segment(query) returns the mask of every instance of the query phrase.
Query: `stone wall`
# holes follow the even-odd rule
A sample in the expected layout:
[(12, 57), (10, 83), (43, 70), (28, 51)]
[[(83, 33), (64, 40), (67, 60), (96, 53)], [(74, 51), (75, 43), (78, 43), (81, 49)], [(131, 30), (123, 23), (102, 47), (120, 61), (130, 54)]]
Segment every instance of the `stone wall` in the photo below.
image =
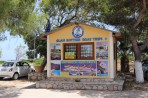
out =
[(123, 80), (119, 80), (105, 79), (82, 79), (78, 80), (74, 79), (59, 78), (61, 79), (55, 78), (49, 78), (49, 79), (37, 82), (36, 84), (36, 88), (40, 88), (55, 89), (64, 89), (77, 90), (75, 89), (84, 90), (108, 90), (113, 91), (111, 90), (117, 91), (121, 91), (123, 89), (123, 85), (124, 81)]
[(32, 81), (36, 81), (45, 80), (47, 77), (47, 72), (32, 72), (28, 74), (28, 80)]

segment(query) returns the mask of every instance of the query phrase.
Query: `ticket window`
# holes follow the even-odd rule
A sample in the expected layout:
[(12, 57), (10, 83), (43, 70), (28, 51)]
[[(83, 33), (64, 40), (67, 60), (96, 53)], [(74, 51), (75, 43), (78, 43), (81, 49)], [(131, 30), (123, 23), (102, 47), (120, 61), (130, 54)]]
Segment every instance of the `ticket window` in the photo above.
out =
[(65, 43), (63, 44), (64, 48), (64, 53), (63, 51), (64, 55), (63, 56), (64, 60), (94, 60), (94, 42), (90, 42), (88, 43)]

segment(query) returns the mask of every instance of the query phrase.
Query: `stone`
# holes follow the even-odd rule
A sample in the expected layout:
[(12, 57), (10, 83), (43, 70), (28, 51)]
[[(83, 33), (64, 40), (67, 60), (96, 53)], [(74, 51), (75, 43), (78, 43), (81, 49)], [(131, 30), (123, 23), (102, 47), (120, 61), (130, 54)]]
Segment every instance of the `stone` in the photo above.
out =
[(90, 78), (90, 82), (93, 82), (94, 81), (93, 77), (91, 80)]
[(50, 89), (52, 88), (52, 84), (47, 84), (47, 88)]
[(85, 86), (83, 86), (79, 89), (85, 90), (86, 89)]
[(37, 80), (42, 80), (42, 78), (43, 77), (39, 76), (38, 75)]
[(108, 90), (112, 91), (113, 89), (114, 91), (113, 85), (108, 85)]
[(98, 82), (98, 79), (94, 79), (94, 82)]
[(81, 82), (86, 82), (86, 79), (81, 79)]
[(96, 85), (95, 84), (92, 88), (93, 90), (97, 90), (98, 89)]
[(72, 78), (70, 78), (69, 81), (74, 82), (74, 79)]
[(85, 89), (90, 90), (93, 88), (89, 85), (84, 85)]
[(117, 91), (118, 89), (118, 85), (114, 85), (114, 90)]
[(59, 89), (63, 89), (63, 85), (57, 85), (58, 90)]
[(37, 84), (36, 82), (36, 88), (39, 88), (40, 87), (38, 82)]
[(81, 88), (80, 87), (79, 84), (75, 83), (74, 84), (77, 89)]
[(118, 88), (119, 91), (122, 91), (123, 87), (124, 86), (119, 85)]
[(31, 79), (32, 80), (37, 80), (37, 77), (36, 76), (32, 76)]
[(65, 89), (69, 89), (69, 86), (65, 85), (62, 87)]
[(48, 78), (52, 81), (53, 81), (53, 78)]
[(44, 83), (40, 83), (39, 87), (44, 88), (46, 88), (46, 84)]
[(90, 82), (92, 80), (90, 79), (86, 79), (87, 82)]
[(107, 90), (107, 85), (103, 85), (103, 90)]
[(98, 88), (98, 90), (103, 90), (103, 85), (99, 85)]
[(58, 85), (54, 84), (52, 85), (53, 89), (56, 89)]
[(69, 89), (74, 90), (77, 88), (73, 85), (71, 85), (70, 87), (69, 85)]
[(101, 82), (104, 82), (106, 80), (104, 79), (100, 79)]

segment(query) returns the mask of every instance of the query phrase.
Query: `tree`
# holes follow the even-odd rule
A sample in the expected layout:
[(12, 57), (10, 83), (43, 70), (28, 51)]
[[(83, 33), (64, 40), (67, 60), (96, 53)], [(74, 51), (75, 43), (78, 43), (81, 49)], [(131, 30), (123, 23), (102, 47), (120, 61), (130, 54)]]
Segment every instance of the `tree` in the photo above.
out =
[[(83, 0), (73, 0), (75, 1), (67, 0), (42, 0), (44, 1), (40, 2), (40, 8), (39, 6), (40, 13), (44, 19), (47, 18), (46, 20), (49, 20), (47, 24), (51, 24), (51, 30), (53, 30), (70, 23), (71, 22), (78, 22), (76, 21), (88, 23), (92, 24), (94, 20), (93, 16), (96, 12), (96, 10), (92, 8), (90, 11), (90, 7), (93, 6), (98, 6), (96, 2), (98, 2), (97, 0), (92, 2)], [(38, 53), (42, 56), (44, 57), (43, 63), (41, 64), (44, 68), (47, 62), (47, 56), (46, 49), (47, 51), (46, 43), (47, 45), (46, 41), (42, 41), (38, 39), (36, 39), (36, 53)], [(33, 40), (34, 38), (34, 36), (33, 35), (29, 35), (25, 37), (24, 38), (29, 48), (29, 50), (32, 50), (34, 47), (33, 42), (29, 40)], [(40, 28), (42, 28), (41, 26)]]
[[(0, 32), (3, 32), (7, 30), (11, 32), (11, 35), (25, 35), (30, 32), (33, 27), (34, 29), (34, 23), (33, 19), (35, 18), (36, 14), (37, 13), (33, 12), (35, 5), (35, 0), (26, 0), (28, 1), (24, 0), (0, 0)], [(34, 17), (34, 18), (31, 17), (35, 16)]]
[(121, 72), (129, 72), (129, 54), (131, 53), (131, 49), (129, 45), (129, 41), (127, 40), (122, 40), (121, 42), (120, 40), (120, 45), (117, 46), (118, 55), (122, 57), (120, 59), (121, 61)]
[(16, 60), (18, 61), (25, 58), (26, 57), (26, 53), (25, 46), (22, 46), (20, 43), (20, 45), (16, 47), (15, 51), (16, 55)]
[[(35, 54), (40, 54), (40, 57), (44, 57), (44, 59), (41, 65), (42, 67), (43, 65), (43, 70), (46, 65), (47, 61), (47, 42), (43, 40), (40, 40), (40, 38), (35, 38), (35, 36), (33, 35), (29, 35), (31, 36), (24, 37), (25, 41), (28, 46), (28, 50), (34, 50), (34, 38), (35, 40), (35, 46), (36, 50), (35, 48)], [(29, 56), (30, 55), (30, 57), (34, 55), (32, 55), (28, 54), (29, 52), (27, 53), (28, 55)]]
[[(0, 34), (1, 36), (4, 31), (9, 31), (11, 35), (19, 35), (25, 39), (28, 37), (33, 36), (34, 34), (34, 30), (38, 30), (37, 31), (42, 33), (44, 29), (44, 27), (46, 20), (46, 14), (42, 13), (40, 13), (38, 9), (35, 6), (39, 0), (0, 0)], [(3, 40), (3, 37), (0, 36), (0, 40)]]
[(60, 27), (70, 23), (71, 22), (78, 22), (76, 21), (86, 23), (93, 24), (95, 20), (94, 15), (97, 15), (96, 9), (98, 6), (98, 0), (89, 0), (91, 1), (87, 0), (43, 0), (40, 5), (41, 9), (42, 12), (48, 14), (50, 23), (52, 25), (51, 28), (52, 30)]
[(2, 49), (0, 47), (0, 59), (2, 55)]
[[(148, 27), (148, 14), (147, 10), (148, 2), (147, 0), (107, 0), (109, 1), (100, 0), (100, 15), (98, 18), (98, 20), (104, 22), (104, 23), (116, 26), (120, 31), (121, 33), (126, 34), (132, 45), (133, 53), (134, 51), (135, 61), (136, 81), (141, 83), (144, 82), (142, 67), (141, 60), (141, 56), (142, 52), (146, 47), (148, 44), (148, 31), (147, 33)], [(138, 46), (138, 41), (139, 36), (143, 36), (144, 37), (142, 41), (143, 43), (143, 45)]]

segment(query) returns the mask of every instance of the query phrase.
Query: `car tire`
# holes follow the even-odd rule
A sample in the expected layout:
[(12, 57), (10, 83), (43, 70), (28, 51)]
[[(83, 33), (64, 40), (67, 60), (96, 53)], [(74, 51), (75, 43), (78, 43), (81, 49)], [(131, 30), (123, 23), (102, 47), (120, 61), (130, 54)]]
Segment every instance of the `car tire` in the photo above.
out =
[(3, 80), (4, 77), (0, 77), (0, 80)]
[(19, 78), (19, 74), (18, 73), (14, 73), (13, 78), (15, 80), (17, 80)]

